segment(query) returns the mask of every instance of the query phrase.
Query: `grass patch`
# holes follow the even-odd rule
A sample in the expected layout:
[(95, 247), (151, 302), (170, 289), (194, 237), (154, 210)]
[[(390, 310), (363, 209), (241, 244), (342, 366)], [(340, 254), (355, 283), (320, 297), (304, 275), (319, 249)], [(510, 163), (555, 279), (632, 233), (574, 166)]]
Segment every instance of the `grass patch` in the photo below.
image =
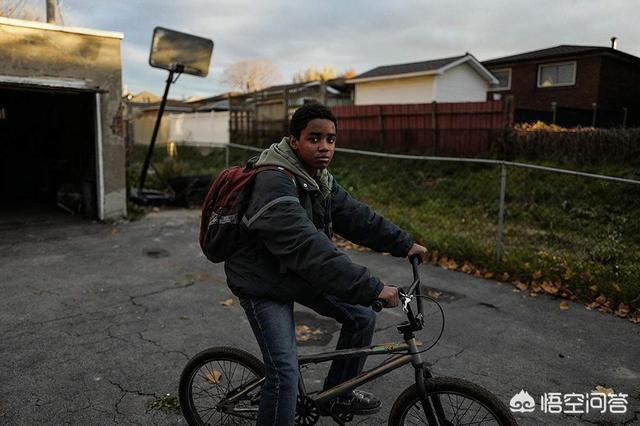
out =
[[(510, 280), (542, 285), (546, 282), (568, 289), (580, 299), (588, 301), (605, 298), (611, 303), (613, 311), (622, 302), (637, 307), (640, 300), (640, 185), (611, 182), (577, 176), (508, 167), (505, 222), (502, 257), (496, 261), (496, 241), (499, 206), (500, 167), (480, 164), (374, 158), (340, 152), (336, 154), (330, 169), (340, 184), (355, 197), (369, 204), (395, 223), (407, 230), (431, 250), (461, 263), (468, 262), (496, 277), (508, 276)], [(177, 157), (169, 158), (161, 147), (155, 150), (154, 163), (164, 177), (206, 173), (214, 175), (224, 167), (224, 151), (219, 149), (208, 151), (179, 146)], [(638, 170), (609, 164), (604, 166), (589, 166), (588, 172), (639, 179)], [(136, 147), (130, 158), (130, 181), (135, 183), (146, 151), (144, 147)], [(230, 164), (241, 164), (256, 153), (238, 149), (231, 149)], [(150, 175), (148, 187), (161, 187), (160, 181)]]

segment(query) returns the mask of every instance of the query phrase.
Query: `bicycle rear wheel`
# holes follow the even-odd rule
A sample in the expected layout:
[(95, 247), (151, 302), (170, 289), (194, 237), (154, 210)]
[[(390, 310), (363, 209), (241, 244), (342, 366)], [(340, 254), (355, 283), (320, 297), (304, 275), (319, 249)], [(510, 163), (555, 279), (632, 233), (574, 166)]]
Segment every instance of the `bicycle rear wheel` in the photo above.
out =
[(429, 425), (429, 417), (438, 419), (438, 425), (496, 425), (505, 426), (518, 424), (507, 407), (496, 397), (487, 390), (473, 383), (460, 379), (445, 377), (424, 379), (429, 405), (429, 414), (424, 410), (417, 387), (415, 384), (404, 390), (395, 402), (390, 412), (389, 425)]
[[(246, 425), (255, 424), (257, 418), (261, 385), (256, 387), (255, 383), (264, 376), (264, 364), (252, 355), (240, 349), (228, 347), (217, 347), (207, 349), (199, 353), (188, 362), (181, 375), (179, 387), (179, 395), (181, 410), (189, 425)], [(232, 402), (228, 400), (241, 392), (243, 396)]]

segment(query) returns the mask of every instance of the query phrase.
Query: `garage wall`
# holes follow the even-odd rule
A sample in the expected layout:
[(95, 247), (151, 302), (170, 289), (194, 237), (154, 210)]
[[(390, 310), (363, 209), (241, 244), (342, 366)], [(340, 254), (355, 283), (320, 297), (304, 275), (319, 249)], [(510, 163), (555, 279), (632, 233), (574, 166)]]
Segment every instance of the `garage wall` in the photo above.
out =
[(436, 99), (439, 102), (482, 102), (487, 99), (488, 81), (482, 77), (470, 66), (466, 62), (444, 72), (438, 79)]
[(104, 176), (104, 198), (98, 210), (104, 219), (118, 218), (126, 214), (126, 182), (124, 134), (123, 130), (121, 100), (122, 90), (121, 67), (121, 34), (95, 30), (66, 27), (56, 25), (3, 18), (0, 18), (0, 84), (8, 84), (16, 86), (27, 85), (42, 87), (65, 87), (99, 92), (100, 126), (102, 137), (101, 155), (103, 160), (102, 169)]

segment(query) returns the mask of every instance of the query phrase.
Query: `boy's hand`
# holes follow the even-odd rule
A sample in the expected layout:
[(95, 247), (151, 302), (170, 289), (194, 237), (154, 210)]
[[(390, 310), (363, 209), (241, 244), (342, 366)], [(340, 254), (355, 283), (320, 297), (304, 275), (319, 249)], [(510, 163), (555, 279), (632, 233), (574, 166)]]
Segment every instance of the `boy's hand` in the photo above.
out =
[(382, 290), (378, 296), (378, 299), (384, 300), (386, 303), (386, 307), (395, 307), (399, 305), (400, 301), (397, 287), (389, 286), (385, 285)]
[(407, 256), (409, 257), (416, 254), (420, 256), (424, 263), (427, 259), (427, 252), (428, 252), (427, 248), (416, 243), (415, 242), (409, 251)]

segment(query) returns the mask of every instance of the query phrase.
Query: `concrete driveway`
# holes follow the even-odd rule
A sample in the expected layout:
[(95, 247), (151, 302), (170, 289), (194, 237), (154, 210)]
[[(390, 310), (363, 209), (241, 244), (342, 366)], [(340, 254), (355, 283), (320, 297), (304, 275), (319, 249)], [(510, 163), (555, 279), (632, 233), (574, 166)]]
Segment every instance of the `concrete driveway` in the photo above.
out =
[[(237, 303), (225, 308), (221, 302), (233, 297), (227, 288), (222, 265), (209, 264), (200, 253), (196, 240), (199, 216), (198, 211), (176, 210), (153, 213), (137, 222), (105, 225), (52, 215), (33, 222), (0, 222), (0, 424), (185, 424), (181, 416), (173, 411), (179, 375), (187, 359), (205, 347), (220, 345), (237, 346), (259, 354), (242, 309)], [(440, 343), (425, 354), (436, 375), (459, 376), (485, 386), (506, 402), (523, 389), (536, 399), (535, 412), (517, 415), (522, 424), (638, 423), (640, 408), (640, 327), (624, 320), (587, 310), (574, 302), (566, 312), (559, 309), (559, 300), (545, 296), (533, 298), (506, 285), (428, 266), (422, 267), (423, 283), (438, 292), (447, 321)], [(545, 393), (588, 393), (600, 385), (628, 395), (626, 414), (542, 414), (539, 397)], [(367, 265), (386, 282), (407, 286), (411, 277), (407, 261), (375, 253), (348, 252), (356, 262)], [(411, 381), (411, 369), (400, 369), (367, 387), (384, 400), (385, 408), (373, 418), (356, 418), (360, 424), (383, 424), (394, 399)], [(338, 336), (336, 325), (300, 308), (298, 314), (300, 322), (322, 332), (302, 345), (301, 352), (331, 350)], [(376, 342), (399, 340), (394, 325), (402, 319), (400, 310), (388, 310), (379, 315)], [(434, 304), (429, 305), (428, 328), (419, 339), (432, 342), (442, 322)], [(315, 366), (305, 373), (311, 387), (319, 385), (324, 371)]]

